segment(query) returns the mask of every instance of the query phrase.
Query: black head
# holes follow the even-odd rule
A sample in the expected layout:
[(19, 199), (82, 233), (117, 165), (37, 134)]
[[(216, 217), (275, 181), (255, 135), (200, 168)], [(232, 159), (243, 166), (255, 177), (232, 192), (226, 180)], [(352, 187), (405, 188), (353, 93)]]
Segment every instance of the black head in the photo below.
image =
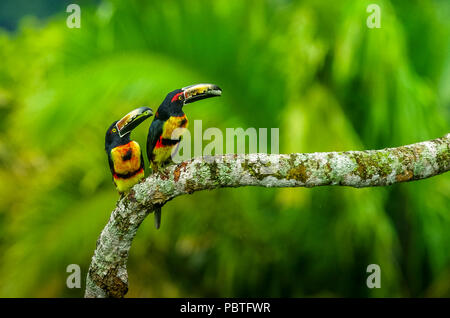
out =
[(125, 135), (124, 137), (120, 137), (120, 136), (117, 129), (116, 124), (119, 121), (114, 121), (108, 129), (106, 133), (105, 140), (105, 150), (109, 150), (119, 145), (128, 143), (130, 141), (129, 136), (130, 134)]
[(197, 84), (175, 90), (169, 93), (159, 107), (155, 117), (162, 120), (167, 120), (171, 116), (181, 116), (184, 114), (183, 109), (183, 105), (190, 103), (200, 100), (221, 95), (222, 91), (217, 85), (211, 84)]
[(105, 136), (105, 149), (110, 149), (120, 145), (128, 143), (130, 141), (130, 137), (131, 131), (135, 128), (145, 120), (153, 115), (152, 109), (145, 107), (141, 107), (132, 111), (126, 115), (121, 119), (112, 123), (108, 129)]
[(182, 109), (184, 105), (184, 98), (182, 89), (177, 89), (167, 94), (167, 95), (159, 107), (155, 117), (162, 120), (167, 120), (171, 116), (181, 116), (184, 114)]

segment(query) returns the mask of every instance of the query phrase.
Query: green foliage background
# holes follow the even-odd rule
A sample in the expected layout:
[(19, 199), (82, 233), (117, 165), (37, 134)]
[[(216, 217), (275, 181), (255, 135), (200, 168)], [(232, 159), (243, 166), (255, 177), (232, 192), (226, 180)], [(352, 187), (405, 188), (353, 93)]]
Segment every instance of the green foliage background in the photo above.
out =
[[(104, 149), (104, 134), (109, 124), (137, 106), (147, 105), (156, 109), (168, 91), (194, 83), (211, 82), (223, 87), (223, 97), (189, 105), (186, 112), (191, 121), (202, 118), (204, 127), (280, 128), (280, 149), (282, 153), (371, 149), (397, 146), (439, 137), (449, 132), (450, 107), (450, 7), (448, 1), (328, 0), (284, 1), (136, 1), (105, 0), (94, 3), (82, 2), (81, 29), (67, 29), (64, 1), (55, 15), (38, 19), (33, 13), (22, 18), (17, 31), (0, 30), (0, 297), (80, 297), (85, 290), (66, 288), (66, 265), (80, 264), (84, 280), (98, 236), (119, 198), (112, 184)], [(180, 197), (164, 206), (161, 230), (154, 230), (152, 216), (140, 227), (129, 257), (129, 297), (338, 296), (351, 297), (450, 296), (450, 174), (446, 174), (426, 180), (383, 188), (359, 189), (328, 187), (309, 189), (270, 189), (256, 188), (222, 189)], [(382, 288), (371, 290), (366, 287), (366, 266), (373, 263), (381, 265)], [(368, 29), (366, 6), (372, 2), (381, 6), (381, 29)], [(135, 130), (133, 137), (144, 146), (149, 122)]]

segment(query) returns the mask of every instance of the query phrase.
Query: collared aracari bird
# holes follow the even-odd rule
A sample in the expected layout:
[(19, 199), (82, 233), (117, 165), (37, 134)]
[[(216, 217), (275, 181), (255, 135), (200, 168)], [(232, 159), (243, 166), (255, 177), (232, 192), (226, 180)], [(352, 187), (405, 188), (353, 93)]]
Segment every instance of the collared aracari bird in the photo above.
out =
[[(200, 100), (221, 95), (222, 91), (217, 85), (211, 84), (198, 84), (175, 90), (169, 93), (159, 107), (156, 113), (153, 121), (149, 129), (147, 140), (147, 156), (153, 172), (157, 171), (166, 163), (171, 161), (171, 155), (177, 148), (181, 139), (182, 130), (175, 130), (178, 128), (188, 128), (188, 120), (183, 110), (183, 105)], [(161, 217), (161, 207), (155, 209), (155, 226), (159, 229)]]
[(105, 140), (105, 148), (107, 155), (110, 169), (113, 176), (114, 183), (119, 193), (123, 193), (129, 190), (144, 177), (144, 162), (142, 153), (139, 145), (136, 141), (130, 140), (131, 131), (148, 118), (153, 115), (152, 109), (147, 107), (140, 107), (130, 112), (121, 119), (111, 124), (106, 133)]

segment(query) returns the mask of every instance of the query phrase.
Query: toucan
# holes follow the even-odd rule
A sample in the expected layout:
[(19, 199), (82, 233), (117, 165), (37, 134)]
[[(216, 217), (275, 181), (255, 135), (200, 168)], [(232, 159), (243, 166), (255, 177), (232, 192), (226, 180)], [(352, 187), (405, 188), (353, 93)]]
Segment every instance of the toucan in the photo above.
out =
[[(188, 120), (183, 110), (184, 105), (200, 100), (221, 95), (222, 91), (217, 85), (211, 84), (196, 84), (172, 91), (167, 95), (155, 114), (154, 120), (150, 126), (147, 139), (147, 154), (149, 162), (153, 172), (157, 171), (167, 163), (171, 161), (171, 155), (177, 148), (179, 144), (183, 130), (178, 128), (182, 128), (186, 129), (188, 126)], [(161, 218), (161, 207), (155, 208), (155, 226), (159, 229)]]
[(153, 115), (152, 109), (148, 107), (140, 107), (128, 113), (121, 119), (112, 123), (106, 132), (105, 141), (105, 150), (107, 154), (110, 169), (113, 177), (113, 181), (119, 193), (123, 194), (129, 190), (144, 177), (144, 161), (140, 146), (136, 141), (130, 140), (131, 131), (145, 120)]

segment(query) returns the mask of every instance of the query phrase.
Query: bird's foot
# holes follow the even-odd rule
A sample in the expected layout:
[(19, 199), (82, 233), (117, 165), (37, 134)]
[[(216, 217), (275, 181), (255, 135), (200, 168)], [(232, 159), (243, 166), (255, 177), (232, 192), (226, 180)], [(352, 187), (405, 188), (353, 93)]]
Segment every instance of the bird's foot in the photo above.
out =
[(165, 180), (169, 179), (170, 176), (166, 169), (170, 164), (162, 164), (158, 167), (154, 169), (156, 170), (153, 170), (159, 174), (161, 179)]

